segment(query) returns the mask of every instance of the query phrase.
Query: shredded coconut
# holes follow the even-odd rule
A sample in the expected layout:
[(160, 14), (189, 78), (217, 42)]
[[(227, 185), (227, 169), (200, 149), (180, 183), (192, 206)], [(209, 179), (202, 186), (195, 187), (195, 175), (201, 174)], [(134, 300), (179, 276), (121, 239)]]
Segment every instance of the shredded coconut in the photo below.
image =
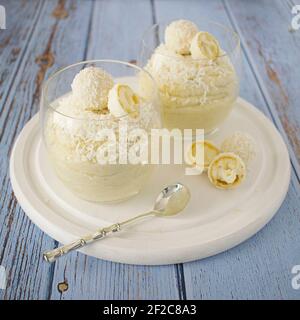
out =
[(113, 87), (113, 80), (111, 76), (106, 72), (100, 68), (94, 67), (89, 67), (81, 70), (75, 77), (73, 81), (71, 86), (74, 97), (77, 101), (76, 106), (82, 109), (99, 110), (105, 109), (107, 106), (107, 99), (109, 90)]
[(145, 67), (145, 69), (153, 75), (157, 82), (162, 98), (165, 107), (181, 107), (187, 105), (207, 104), (215, 100), (223, 99), (225, 97), (236, 95), (237, 85), (237, 78), (233, 67), (229, 59), (222, 50), (221, 57), (213, 61), (212, 60), (202, 61), (193, 60), (191, 56), (183, 56), (170, 51), (164, 43), (157, 47), (157, 48)]
[(165, 30), (165, 41), (168, 48), (173, 51), (180, 54), (190, 54), (190, 45), (193, 38), (198, 30), (197, 26), (193, 22), (186, 20), (178, 20), (174, 21), (167, 26)]
[(224, 152), (231, 152), (237, 154), (245, 163), (247, 166), (250, 162), (250, 161), (254, 159), (256, 154), (256, 145), (254, 139), (248, 134), (238, 131), (228, 137), (222, 142), (221, 146), (221, 150)]
[[(52, 106), (55, 111), (49, 112), (46, 127), (46, 139), (48, 144), (56, 149), (58, 143), (61, 149), (61, 153), (66, 155), (66, 159), (74, 161), (86, 161), (97, 162), (97, 150), (106, 141), (100, 134), (102, 129), (112, 129), (116, 135), (117, 143), (119, 138), (119, 129), (127, 126), (128, 134), (132, 129), (141, 128), (148, 130), (152, 127), (157, 127), (159, 124), (158, 120), (159, 116), (153, 109), (152, 105), (148, 103), (144, 103), (140, 105), (139, 117), (135, 119), (128, 116), (117, 118), (109, 113), (101, 113), (88, 110), (79, 110), (74, 103), (74, 97), (70, 93), (53, 102)], [(135, 142), (133, 141), (128, 141), (128, 148)]]

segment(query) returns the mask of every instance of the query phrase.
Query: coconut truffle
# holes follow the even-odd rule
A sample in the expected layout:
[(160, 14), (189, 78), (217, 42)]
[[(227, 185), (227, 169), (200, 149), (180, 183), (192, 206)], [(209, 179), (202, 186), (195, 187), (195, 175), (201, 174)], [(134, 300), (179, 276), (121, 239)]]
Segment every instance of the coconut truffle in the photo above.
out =
[(256, 154), (256, 145), (254, 139), (249, 135), (245, 133), (237, 131), (223, 141), (221, 145), (221, 150), (224, 152), (231, 152), (236, 154), (243, 160), (246, 165), (248, 165), (251, 160), (253, 160)]
[(85, 110), (100, 111), (107, 108), (108, 94), (109, 91), (114, 85), (112, 77), (106, 72), (103, 69), (95, 67), (89, 67), (80, 71), (75, 77), (71, 85), (72, 89), (73, 96), (77, 101), (81, 109)]
[(191, 42), (195, 35), (197, 34), (198, 30), (197, 26), (193, 22), (186, 20), (178, 20), (174, 21), (166, 27), (165, 34), (165, 42), (167, 47), (171, 50), (179, 54), (185, 55), (190, 54), (190, 48)]

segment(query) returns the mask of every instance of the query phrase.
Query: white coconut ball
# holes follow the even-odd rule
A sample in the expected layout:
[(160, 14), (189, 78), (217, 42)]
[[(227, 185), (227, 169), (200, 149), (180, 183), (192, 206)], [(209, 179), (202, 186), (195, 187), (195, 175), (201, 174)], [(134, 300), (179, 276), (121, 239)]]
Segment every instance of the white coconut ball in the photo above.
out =
[(254, 159), (256, 154), (256, 144), (253, 138), (248, 134), (241, 132), (237, 131), (230, 136), (228, 137), (222, 142), (221, 147), (222, 152), (231, 152), (237, 154), (245, 163), (247, 166), (250, 162), (250, 161)]
[(197, 34), (198, 30), (197, 26), (193, 22), (186, 20), (176, 20), (171, 23), (166, 27), (165, 32), (165, 43), (168, 48), (173, 51), (179, 54), (185, 55), (190, 54), (190, 48), (191, 42), (195, 35)]
[(78, 104), (82, 110), (91, 110), (100, 111), (107, 108), (108, 94), (109, 90), (113, 87), (114, 83), (112, 78), (107, 72), (100, 68), (94, 67), (88, 67), (81, 70), (75, 77), (71, 85), (73, 97), (77, 100)]

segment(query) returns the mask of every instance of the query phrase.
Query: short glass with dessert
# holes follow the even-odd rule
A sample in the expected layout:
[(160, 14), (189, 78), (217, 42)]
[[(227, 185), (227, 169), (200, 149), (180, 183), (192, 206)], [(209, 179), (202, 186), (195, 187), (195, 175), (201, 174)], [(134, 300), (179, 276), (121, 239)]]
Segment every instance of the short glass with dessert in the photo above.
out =
[[(235, 32), (220, 24), (202, 19), (199, 25), (187, 20), (179, 20), (164, 24), (156, 24), (146, 31), (142, 40), (139, 64), (152, 75), (157, 82), (162, 106), (162, 117), (164, 126), (169, 129), (177, 128), (182, 129), (204, 129), (205, 135), (214, 132), (228, 116), (233, 108), (239, 92), (240, 46), (239, 36)], [(140, 77), (141, 87), (145, 95), (149, 95), (148, 90), (152, 86), (148, 86), (147, 78)]]
[[(146, 71), (134, 65), (120, 61), (108, 60), (96, 60), (92, 61), (84, 61), (67, 67), (57, 72), (47, 80), (42, 90), (41, 109), (41, 122), (43, 138), (50, 161), (60, 179), (73, 193), (86, 200), (101, 202), (112, 202), (124, 200), (138, 193), (147, 181), (154, 166), (148, 163), (128, 161), (128, 149), (133, 145), (138, 145), (141, 149), (149, 147), (142, 142), (137, 143), (138, 136), (125, 136), (135, 129), (141, 129), (149, 135), (152, 128), (157, 128), (161, 127), (156, 85), (151, 75)], [(133, 80), (139, 76), (146, 78), (151, 92), (148, 96), (144, 97), (137, 81)]]

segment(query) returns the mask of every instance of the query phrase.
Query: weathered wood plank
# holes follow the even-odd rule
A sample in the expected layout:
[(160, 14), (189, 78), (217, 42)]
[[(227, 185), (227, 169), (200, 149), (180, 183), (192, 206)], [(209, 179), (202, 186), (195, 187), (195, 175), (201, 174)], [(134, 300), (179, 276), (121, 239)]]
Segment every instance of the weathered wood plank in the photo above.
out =
[(291, 157), (295, 168), (300, 178), (300, 111), (298, 107), (298, 97), (300, 77), (299, 66), (300, 36), (300, 30), (296, 31), (291, 31), (291, 21), (293, 16), (291, 12), (291, 6), (285, 1), (255, 1), (251, 1), (245, 6), (241, 1), (231, 0), (226, 2), (226, 8), (235, 27), (242, 35), (241, 39), (244, 45), (246, 55), (250, 62), (256, 73), (259, 84), (264, 92), (265, 98), (272, 112), (278, 116), (273, 119), (279, 127), (283, 127), (294, 150), (295, 156), (291, 151)]
[(28, 2), (22, 2), (17, 0), (7, 1), (1, 1), (1, 5), (5, 6), (6, 12), (7, 28), (4, 30), (0, 30), (0, 112), (2, 112), (2, 108), (6, 99), (9, 89), (16, 74), (27, 45), (31, 36), (42, 7), (42, 2), (35, 0)]
[[(184, 274), (187, 298), (203, 298), (212, 299), (219, 298), (223, 299), (274, 298), (299, 298), (299, 291), (292, 290), (291, 283), (291, 267), (300, 262), (300, 254), (296, 244), (300, 241), (298, 229), (300, 214), (298, 209), (300, 196), (299, 189), (299, 183), (293, 170), (292, 181), (286, 200), (273, 220), (260, 232), (248, 241), (229, 251), (207, 259), (190, 263), (184, 264)], [(232, 27), (223, 3), (218, 1), (189, 1), (189, 6), (179, 2), (155, 1), (156, 16), (158, 21), (185, 18), (198, 22), (203, 17), (219, 22)], [(245, 59), (241, 87), (241, 95), (253, 103), (272, 119), (275, 115), (270, 113), (270, 109), (266, 102), (261, 86), (256, 81), (257, 75)], [(243, 2), (245, 13), (248, 9), (249, 1)], [(265, 46), (271, 48), (273, 44), (266, 39)], [(269, 9), (268, 14), (269, 19), (274, 20)], [(255, 34), (253, 28), (251, 32)]]
[(18, 205), (11, 189), (8, 174), (8, 156), (14, 139), (24, 125), (38, 109), (40, 86), (44, 78), (51, 72), (62, 66), (82, 59), (84, 52), (92, 5), (92, 1), (55, 1), (49, 0), (44, 2), (39, 20), (35, 22), (36, 26), (24, 53), (8, 97), (5, 103), (0, 121), (1, 135), (0, 141), (1, 145), (1, 172), (0, 176), (1, 186), (1, 210), (0, 221), (1, 229), (0, 240), (1, 264), (6, 267), (8, 275), (8, 289), (0, 291), (0, 299), (47, 299), (50, 293), (54, 265), (50, 265), (42, 261), (41, 254), (45, 249), (53, 247), (56, 243), (30, 222)]
[[(180, 287), (178, 287), (177, 270), (176, 266), (153, 267), (125, 265), (102, 261), (76, 253), (56, 262), (51, 298), (56, 299), (164, 299), (179, 298), (180, 292)], [(128, 61), (136, 59), (138, 52), (138, 46), (142, 32), (152, 24), (151, 1), (97, 1), (93, 13), (92, 25), (87, 52), (87, 59), (103, 58), (118, 59)], [(65, 281), (68, 283), (68, 291), (60, 292), (63, 285), (57, 286)]]
[[(157, 267), (137, 266), (114, 263), (97, 259), (80, 254), (74, 253), (69, 256), (56, 262), (51, 298), (54, 299), (119, 299), (123, 300), (148, 299), (178, 299), (178, 292), (176, 274), (175, 268), (169, 266)], [(65, 291), (61, 288), (67, 288)]]
[(90, 35), (87, 55), (87, 59), (100, 59), (104, 58), (109, 59), (114, 59), (126, 61), (135, 60), (139, 53), (140, 44), (143, 32), (152, 25), (152, 9), (150, 0), (139, 1), (129, 0), (123, 1), (119, 0), (113, 1), (97, 1), (95, 7), (92, 23), (92, 31)]

